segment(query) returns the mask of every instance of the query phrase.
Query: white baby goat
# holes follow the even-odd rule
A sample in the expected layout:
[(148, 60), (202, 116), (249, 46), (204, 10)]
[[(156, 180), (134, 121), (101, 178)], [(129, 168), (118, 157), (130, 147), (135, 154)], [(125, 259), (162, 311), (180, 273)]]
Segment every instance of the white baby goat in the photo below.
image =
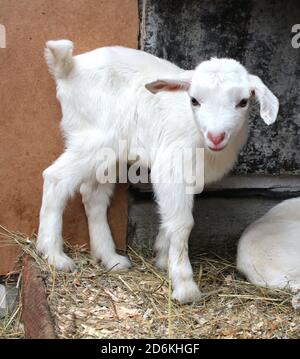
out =
[(238, 270), (246, 276), (248, 280), (256, 285), (279, 288), (289, 287), (292, 289), (300, 289), (300, 198), (295, 198), (283, 202), (273, 208), (262, 217), (247, 228), (240, 239), (238, 247), (237, 264)]
[(66, 140), (66, 150), (44, 173), (44, 186), (37, 246), (39, 251), (58, 269), (74, 270), (74, 262), (63, 252), (62, 229), (62, 215), (67, 200), (76, 190), (80, 189), (88, 220), (92, 255), (108, 268), (121, 269), (130, 267), (130, 259), (117, 254), (107, 220), (106, 214), (110, 198), (114, 190), (114, 184), (100, 184), (96, 175), (100, 164), (97, 154), (100, 149), (106, 147), (118, 152), (119, 140), (127, 140), (129, 154), (137, 146), (142, 146), (148, 158), (139, 159), (151, 164), (151, 177), (161, 217), (161, 226), (155, 245), (157, 253), (156, 263), (159, 268), (165, 269), (169, 266), (173, 289), (173, 298), (183, 303), (193, 301), (200, 297), (200, 292), (193, 278), (193, 273), (188, 254), (188, 238), (194, 223), (192, 212), (193, 196), (186, 193), (185, 183), (161, 183), (158, 179), (162, 173), (171, 178), (178, 169), (169, 156), (179, 148), (205, 148), (205, 183), (218, 180), (231, 169), (247, 136), (247, 117), (250, 97), (256, 97), (260, 103), (261, 116), (268, 125), (274, 122), (278, 111), (278, 100), (257, 76), (249, 75), (243, 66), (231, 59), (213, 59), (202, 63), (193, 71), (185, 71), (171, 63), (141, 51), (120, 47), (106, 47), (72, 57), (73, 43), (67, 40), (48, 41), (45, 52), (46, 60), (57, 84), (57, 96), (61, 104), (63, 114), (61, 127)]

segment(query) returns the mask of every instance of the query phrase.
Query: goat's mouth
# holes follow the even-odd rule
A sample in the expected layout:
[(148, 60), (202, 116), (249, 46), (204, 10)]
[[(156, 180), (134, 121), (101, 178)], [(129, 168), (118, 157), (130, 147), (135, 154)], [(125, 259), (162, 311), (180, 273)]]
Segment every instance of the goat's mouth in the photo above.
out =
[(219, 152), (223, 151), (226, 147), (226, 143), (225, 145), (212, 146), (208, 145), (208, 149), (211, 151), (215, 152)]
[(220, 152), (224, 150), (227, 146), (229, 142), (230, 138), (230, 134), (229, 133), (224, 131), (224, 132), (218, 135), (213, 135), (209, 133), (205, 135), (205, 141), (207, 149), (212, 152)]

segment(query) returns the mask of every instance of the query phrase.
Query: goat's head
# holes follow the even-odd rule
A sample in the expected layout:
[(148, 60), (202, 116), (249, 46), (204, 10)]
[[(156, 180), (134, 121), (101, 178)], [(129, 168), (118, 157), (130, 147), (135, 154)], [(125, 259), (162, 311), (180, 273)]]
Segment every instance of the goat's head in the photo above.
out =
[(224, 149), (234, 136), (238, 135), (239, 131), (247, 119), (249, 110), (249, 105), (251, 98), (256, 98), (260, 104), (260, 115), (266, 124), (272, 124), (276, 119), (278, 113), (279, 105), (278, 99), (274, 95), (257, 76), (250, 75), (244, 67), (238, 62), (232, 59), (220, 59), (215, 58), (203, 62), (192, 71), (185, 71), (176, 78), (172, 79), (161, 79), (145, 85), (147, 89), (154, 94), (163, 91), (186, 91), (190, 98), (190, 103), (194, 116), (195, 122), (205, 138), (206, 147), (213, 151), (220, 151)]

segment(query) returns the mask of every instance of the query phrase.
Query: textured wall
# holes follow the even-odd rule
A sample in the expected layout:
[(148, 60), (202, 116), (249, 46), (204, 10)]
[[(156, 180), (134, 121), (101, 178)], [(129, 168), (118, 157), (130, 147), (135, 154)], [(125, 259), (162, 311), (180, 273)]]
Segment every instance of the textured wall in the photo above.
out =
[(291, 29), (293, 24), (300, 23), (300, 0), (146, 0), (140, 0), (140, 6), (144, 19), (144, 31), (141, 40), (142, 47), (147, 51), (170, 60), (186, 69), (190, 69), (203, 60), (213, 56), (224, 57), (232, 57), (239, 60), (254, 74), (259, 75), (279, 98), (281, 105), (279, 121), (270, 127), (266, 127), (263, 122), (259, 119), (257, 109), (251, 117), (250, 138), (234, 171), (240, 174), (250, 173), (279, 174), (300, 174), (300, 49), (293, 49), (291, 45), (292, 34)]

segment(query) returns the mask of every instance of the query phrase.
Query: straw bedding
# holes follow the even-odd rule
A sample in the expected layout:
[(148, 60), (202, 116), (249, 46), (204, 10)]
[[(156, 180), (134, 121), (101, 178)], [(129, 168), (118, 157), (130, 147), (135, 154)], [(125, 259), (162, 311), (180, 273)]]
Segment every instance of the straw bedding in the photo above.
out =
[[(8, 236), (18, 243), (23, 249), (23, 253), (27, 253), (35, 259), (41, 271), (46, 286), (49, 305), (55, 321), (57, 335), (61, 338), (300, 338), (300, 324), (299, 295), (286, 290), (271, 290), (257, 287), (245, 281), (236, 271), (232, 260), (222, 258), (212, 254), (204, 254), (192, 259), (195, 278), (204, 294), (201, 302), (191, 305), (180, 305), (170, 299), (171, 291), (169, 279), (166, 273), (157, 270), (152, 264), (152, 253), (148, 250), (130, 247), (128, 254), (134, 265), (129, 271), (119, 272), (107, 271), (99, 264), (93, 262), (85, 247), (68, 247), (67, 251), (77, 264), (77, 271), (73, 273), (57, 272), (36, 254), (34, 240), (19, 234), (9, 232)], [(19, 309), (8, 325), (0, 327), (0, 337), (22, 337), (22, 327), (19, 322)]]

